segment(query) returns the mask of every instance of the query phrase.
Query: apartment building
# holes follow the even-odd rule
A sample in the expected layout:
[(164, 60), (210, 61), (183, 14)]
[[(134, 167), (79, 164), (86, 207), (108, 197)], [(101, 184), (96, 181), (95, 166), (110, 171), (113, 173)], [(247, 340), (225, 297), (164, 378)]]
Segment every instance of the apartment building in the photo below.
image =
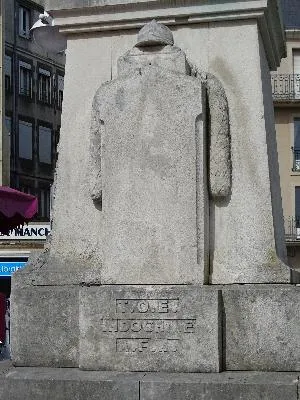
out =
[(2, 179), (2, 183), (26, 193), (32, 194), (38, 197), (39, 207), (38, 214), (32, 226), (14, 232), (8, 237), (0, 236), (0, 291), (7, 293), (10, 287), (10, 274), (17, 268), (23, 266), (32, 250), (43, 248), (47, 234), (50, 230), (50, 193), (57, 155), (56, 150), (59, 137), (63, 95), (65, 54), (48, 53), (34, 42), (30, 29), (43, 11), (42, 7), (34, 1), (26, 0), (5, 0), (2, 5), (2, 24), (3, 70), (3, 89), (4, 99), (2, 109), (5, 114), (2, 135), (2, 162), (8, 178)]
[(300, 4), (299, 0), (282, 0), (283, 20), (285, 27), (287, 46), (287, 57), (283, 59), (280, 66), (277, 71), (273, 73), (271, 78), (274, 104), (276, 129), (278, 152), (280, 177), (287, 247), (288, 256), (290, 265), (300, 269)]
[(10, 186), (24, 192), (38, 195), (40, 208), (38, 218), (42, 220), (49, 220), (50, 202), (50, 189), (53, 179), (53, 174), (56, 157), (55, 151), (59, 136), (63, 91), (64, 69), (64, 54), (48, 54), (33, 41), (30, 29), (43, 9), (34, 2), (26, 0), (5, 2), (5, 116), (6, 127), (10, 133)]

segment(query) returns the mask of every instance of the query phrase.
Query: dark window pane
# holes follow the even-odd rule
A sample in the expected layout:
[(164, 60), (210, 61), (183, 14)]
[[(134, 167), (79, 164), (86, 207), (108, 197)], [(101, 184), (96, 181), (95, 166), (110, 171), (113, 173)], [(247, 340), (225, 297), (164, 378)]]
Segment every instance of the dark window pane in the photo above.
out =
[(298, 118), (294, 120), (294, 147), (296, 150), (300, 150), (300, 119)]
[(300, 186), (296, 186), (298, 187), (295, 187), (295, 215), (298, 220), (300, 219)]
[(22, 121), (20, 119), (19, 124), (19, 157), (21, 158), (28, 159), (32, 160), (32, 124), (28, 122)]
[(39, 161), (43, 163), (51, 164), (52, 158), (52, 133), (51, 129), (46, 127), (40, 126), (39, 129)]

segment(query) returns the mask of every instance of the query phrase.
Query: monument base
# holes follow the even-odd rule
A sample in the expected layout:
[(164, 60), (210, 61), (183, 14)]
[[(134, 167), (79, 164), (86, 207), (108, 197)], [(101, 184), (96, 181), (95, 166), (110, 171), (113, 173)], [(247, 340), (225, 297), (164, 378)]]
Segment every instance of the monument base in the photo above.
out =
[(297, 394), (299, 390), (298, 373), (235, 372), (187, 374), (179, 373), (129, 373), (82, 371), (74, 368), (15, 368), (8, 362), (0, 362), (0, 399), (15, 400), (129, 400), (181, 400), (185, 399), (196, 400), (279, 400), (298, 400)]
[(172, 286), (138, 286), (122, 285), (76, 286), (68, 285), (54, 286), (14, 285), (12, 292), (12, 359), (15, 367), (29, 367), (76, 368), (93, 371), (120, 371), (206, 373), (226, 371), (300, 371), (300, 332), (299, 327), (300, 309), (294, 306), (300, 302), (300, 287), (292, 285), (251, 285), (205, 286), (182, 285)]

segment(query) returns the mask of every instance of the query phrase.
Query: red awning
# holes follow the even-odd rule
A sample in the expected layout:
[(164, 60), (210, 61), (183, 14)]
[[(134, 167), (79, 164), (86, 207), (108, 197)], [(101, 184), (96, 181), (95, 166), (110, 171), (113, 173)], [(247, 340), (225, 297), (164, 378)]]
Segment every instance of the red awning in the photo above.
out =
[(38, 201), (36, 197), (16, 190), (5, 186), (0, 186), (0, 232), (3, 234), (8, 234), (10, 230), (30, 221), (34, 217), (37, 212), (38, 208)]

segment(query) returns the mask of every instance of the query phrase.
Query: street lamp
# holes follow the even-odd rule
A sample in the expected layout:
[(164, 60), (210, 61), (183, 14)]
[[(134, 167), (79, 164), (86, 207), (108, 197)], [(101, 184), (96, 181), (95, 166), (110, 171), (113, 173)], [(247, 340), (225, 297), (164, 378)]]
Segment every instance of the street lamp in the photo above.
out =
[(67, 47), (67, 41), (65, 36), (60, 33), (58, 27), (54, 25), (54, 20), (47, 12), (43, 12), (45, 13), (39, 15), (39, 20), (34, 24), (30, 30), (32, 31), (34, 39), (38, 45), (48, 52), (59, 53), (64, 51)]

